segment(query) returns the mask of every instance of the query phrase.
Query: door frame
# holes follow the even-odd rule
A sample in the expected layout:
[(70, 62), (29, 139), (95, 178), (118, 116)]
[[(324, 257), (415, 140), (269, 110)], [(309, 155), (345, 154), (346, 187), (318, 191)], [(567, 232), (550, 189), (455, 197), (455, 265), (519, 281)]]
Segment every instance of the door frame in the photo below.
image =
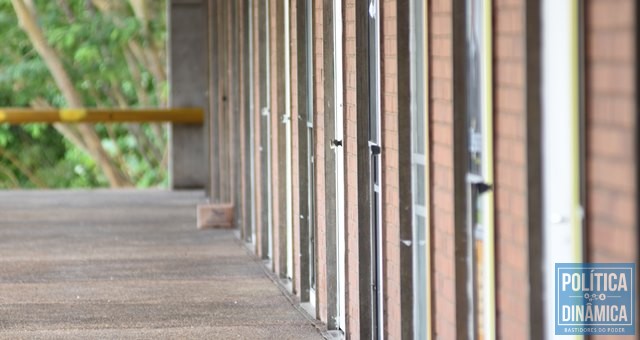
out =
[(251, 244), (253, 245), (252, 249), (255, 249), (256, 241), (256, 192), (255, 169), (255, 146), (254, 141), (255, 131), (254, 112), (255, 108), (254, 97), (254, 68), (253, 19), (253, 0), (247, 0), (243, 3), (247, 8), (243, 11), (247, 13), (246, 26), (248, 33), (247, 51), (248, 67), (248, 116), (248, 131), (249, 135), (246, 139), (248, 145), (249, 179), (249, 207), (250, 212), (249, 221)]
[(305, 53), (306, 67), (305, 72), (307, 84), (307, 97), (305, 103), (307, 110), (307, 115), (305, 118), (305, 124), (306, 137), (305, 146), (307, 149), (307, 169), (308, 185), (307, 198), (308, 202), (307, 207), (308, 246), (311, 246), (308, 252), (309, 258), (309, 301), (311, 305), (315, 307), (317, 298), (316, 292), (317, 276), (317, 240), (315, 210), (315, 160), (314, 109), (314, 100), (315, 96), (314, 87), (314, 58), (313, 17), (314, 13), (313, 8), (313, 0), (305, 0), (305, 42), (306, 40)]
[[(541, 7), (541, 17), (545, 18), (542, 24), (541, 36), (542, 58), (541, 69), (542, 119), (541, 130), (542, 158), (543, 250), (544, 256), (543, 265), (545, 306), (544, 311), (546, 338), (555, 339), (555, 263), (575, 263), (584, 261), (583, 230), (584, 216), (581, 191), (580, 141), (581, 137), (580, 101), (580, 56), (579, 17), (580, 9), (578, 0), (564, 1), (543, 0)], [(557, 337), (564, 339), (583, 339), (583, 335)]]
[[(455, 265), (456, 285), (456, 295), (466, 297), (457, 301), (457, 307), (461, 312), (456, 315), (457, 332), (471, 339), (477, 338), (479, 330), (487, 338), (495, 338), (495, 237), (493, 179), (494, 158), (493, 153), (493, 45), (492, 0), (478, 0), (482, 7), (471, 13), (472, 0), (453, 1), (453, 21), (461, 24), (453, 26), (453, 115), (460, 118), (453, 121), (453, 145), (454, 210), (461, 213), (454, 214), (454, 229), (455, 257), (459, 264)], [(480, 130), (471, 137), (468, 120), (471, 106), (468, 96), (473, 93), (478, 97), (481, 113), (477, 116)], [(469, 89), (472, 79), (469, 70), (470, 52), (477, 52), (479, 67), (476, 82), (478, 89)], [(474, 19), (481, 31), (477, 37), (477, 49), (471, 51), (470, 36), (470, 19)], [(480, 148), (480, 163), (471, 169), (471, 154), (474, 147)], [(474, 294), (476, 281), (482, 283), (482, 294)], [(483, 317), (482, 328), (477, 331), (476, 326), (478, 314)], [(483, 271), (481, 276), (477, 271), (476, 259), (480, 259)], [(483, 239), (481, 252), (476, 252), (477, 246), (475, 240)], [(482, 299), (482, 308), (476, 310), (478, 299)], [(478, 238), (474, 236), (476, 230), (482, 231)], [(482, 209), (482, 214), (478, 215), (475, 207)], [(476, 229), (476, 221), (483, 229)]]
[(255, 122), (260, 131), (259, 149), (260, 157), (260, 194), (261, 256), (265, 260), (273, 258), (273, 230), (272, 211), (271, 156), (271, 141), (270, 106), (271, 105), (270, 90), (270, 74), (269, 13), (269, 0), (263, 2), (257, 1), (257, 15), (258, 31), (257, 42), (259, 47), (257, 62), (260, 74), (258, 86), (259, 90), (259, 121)]
[(293, 280), (293, 208), (292, 161), (292, 135), (291, 102), (291, 65), (290, 58), (291, 54), (290, 37), (290, 0), (284, 0), (284, 27), (285, 35), (284, 39), (285, 43), (285, 114), (283, 121), (285, 125), (285, 163), (286, 173), (285, 177), (286, 185), (286, 269), (285, 273), (288, 280)]
[(259, 229), (260, 239), (256, 240), (259, 244), (260, 255), (263, 260), (272, 258), (271, 225), (271, 206), (270, 169), (271, 165), (270, 156), (270, 144), (269, 111), (270, 99), (269, 90), (270, 86), (269, 75), (268, 10), (268, 1), (263, 1), (252, 1), (255, 6), (256, 34), (254, 43), (257, 45), (255, 65), (259, 72), (256, 86), (258, 93), (255, 104), (257, 108), (256, 117), (254, 121), (254, 131), (258, 134), (256, 155), (260, 157), (257, 165), (255, 182), (257, 182), (256, 189), (257, 193), (256, 204), (260, 215), (255, 217), (259, 220), (260, 231)]
[(379, 0), (369, 0), (368, 17), (369, 83), (369, 143), (369, 187), (371, 200), (370, 207), (371, 251), (371, 263), (372, 273), (371, 277), (372, 297), (372, 337), (379, 339), (384, 339), (384, 295), (383, 256), (382, 203), (383, 191), (381, 183), (382, 172), (381, 159), (382, 154), (381, 131), (381, 104), (380, 79), (381, 75), (380, 64), (380, 7)]
[[(297, 5), (296, 34), (298, 52), (296, 56), (297, 60), (298, 88), (297, 94), (298, 110), (298, 117), (292, 120), (298, 125), (298, 136), (299, 196), (299, 237), (300, 247), (299, 251), (300, 271), (300, 301), (315, 306), (315, 270), (316, 262), (315, 247), (314, 188), (315, 184), (314, 175), (314, 148), (313, 125), (314, 100), (313, 30), (313, 0), (295, 0)], [(306, 308), (311, 314), (315, 316), (315, 308)]]
[(346, 298), (345, 294), (346, 290), (345, 278), (346, 274), (345, 269), (345, 222), (344, 213), (345, 203), (344, 170), (344, 150), (343, 146), (344, 132), (343, 86), (343, 53), (342, 0), (333, 0), (333, 15), (334, 19), (333, 23), (334, 67), (334, 104), (335, 108), (334, 113), (334, 141), (340, 141), (340, 145), (333, 145), (336, 157), (335, 161), (336, 183), (336, 250), (337, 254), (336, 258), (337, 288), (337, 308), (338, 328), (346, 332)]

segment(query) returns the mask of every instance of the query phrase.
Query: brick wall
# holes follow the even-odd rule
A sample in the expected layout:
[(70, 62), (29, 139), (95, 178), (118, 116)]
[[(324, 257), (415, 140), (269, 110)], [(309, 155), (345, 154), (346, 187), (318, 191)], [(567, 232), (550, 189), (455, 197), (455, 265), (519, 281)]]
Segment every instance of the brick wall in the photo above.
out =
[(430, 85), (431, 91), (429, 100), (430, 112), (430, 123), (432, 140), (430, 165), (431, 169), (432, 197), (431, 205), (432, 217), (432, 237), (433, 271), (432, 276), (434, 291), (433, 297), (434, 329), (435, 339), (456, 339), (456, 321), (455, 274), (454, 265), (455, 259), (454, 246), (453, 171), (453, 118), (452, 85), (452, 2), (448, 0), (432, 0), (429, 16), (429, 38), (431, 42), (429, 57), (431, 74)]
[(382, 149), (382, 222), (384, 226), (383, 242), (384, 304), (385, 321), (384, 328), (386, 337), (391, 339), (400, 338), (401, 331), (400, 292), (400, 269), (399, 210), (398, 145), (398, 111), (397, 38), (397, 0), (386, 0), (380, 3), (381, 17), (380, 38), (381, 52), (381, 87)]
[(496, 332), (498, 338), (526, 339), (529, 335), (529, 301), (528, 242), (526, 164), (526, 119), (525, 96), (525, 66), (524, 49), (525, 43), (524, 0), (498, 0), (493, 2), (494, 42), (493, 50), (494, 98), (494, 157), (495, 210), (496, 282)]
[[(585, 0), (586, 84), (586, 128), (587, 260), (594, 262), (637, 261), (637, 207), (635, 41), (635, 2), (631, 0)], [(506, 339), (531, 338), (529, 284), (529, 242), (527, 174), (527, 127), (525, 49), (525, 0), (493, 0), (493, 25), (494, 183), (496, 243), (496, 337)], [(429, 5), (429, 81), (430, 143), (432, 241), (433, 329), (435, 339), (461, 339), (456, 322), (456, 292), (454, 184), (453, 43), (452, 0), (430, 0)], [(398, 0), (381, 0), (382, 183), (385, 328), (387, 338), (401, 338), (401, 272), (412, 268), (400, 268), (400, 152), (409, 152), (398, 147), (400, 112), (398, 87), (408, 80), (398, 76)], [(367, 325), (361, 325), (359, 248), (365, 240), (359, 233), (368, 225), (360, 225), (363, 203), (358, 201), (369, 188), (360, 183), (358, 169), (366, 155), (358, 154), (358, 128), (367, 123), (358, 122), (358, 96), (369, 90), (366, 82), (359, 82), (356, 34), (356, 0), (343, 0), (344, 26), (344, 94), (345, 122), (344, 139), (346, 211), (347, 338), (358, 339)], [(265, 2), (253, 1), (253, 27), (254, 115), (255, 179), (258, 191), (265, 180), (272, 181), (273, 262), (275, 272), (282, 272), (281, 225), (286, 222), (282, 214), (283, 194), (278, 188), (284, 179), (279, 165), (284, 159), (277, 142), (284, 130), (281, 121), (284, 89), (278, 79), (282, 72), (284, 46), (277, 42), (281, 15), (276, 15), (277, 1), (272, 0), (267, 14), (270, 26), (269, 42), (271, 101), (271, 178), (261, 171), (260, 164), (267, 151), (260, 152), (261, 93), (259, 48), (267, 42), (259, 39), (258, 11)], [(317, 315), (320, 320), (327, 322), (327, 248), (334, 249), (326, 241), (325, 170), (325, 86), (323, 20), (326, 0), (313, 0), (313, 36), (315, 179), (315, 204), (317, 280)], [(221, 26), (223, 14), (230, 13), (230, 7), (221, 1), (212, 1), (218, 21), (213, 24), (220, 44), (219, 79), (212, 79), (220, 85), (216, 124), (221, 124), (217, 140), (219, 145), (229, 145), (228, 125), (236, 121), (228, 114), (236, 109), (221, 99), (232, 85), (228, 66), (234, 63), (229, 46), (230, 29)], [(300, 292), (300, 213), (299, 198), (300, 181), (298, 139), (299, 101), (291, 99), (292, 135), (294, 290)], [(295, 1), (290, 1), (291, 98), (298, 98), (298, 87), (306, 85), (298, 82), (298, 44), (296, 32), (298, 13)], [(263, 222), (260, 217), (267, 205), (256, 192), (256, 247), (259, 255), (266, 253), (261, 244)], [(221, 153), (221, 172), (229, 172), (228, 146)], [(248, 197), (243, 197), (244, 204), (250, 204)]]
[[(637, 57), (635, 53), (635, 0), (590, 0), (585, 2), (585, 58), (586, 96), (586, 178), (587, 200), (586, 205), (587, 227), (587, 259), (592, 262), (638, 262), (637, 202), (636, 129), (635, 68)], [(603, 339), (608, 337), (593, 337)]]
[(591, 0), (586, 2), (586, 85), (587, 189), (588, 247), (591, 261), (631, 261), (636, 259), (637, 237), (635, 230), (636, 218), (635, 210), (636, 206), (635, 129), (635, 82), (634, 0)]
[[(359, 260), (358, 247), (359, 243), (358, 202), (358, 168), (357, 135), (357, 97), (358, 85), (356, 79), (357, 75), (356, 66), (357, 61), (356, 54), (356, 0), (344, 0), (344, 7), (343, 11), (344, 19), (343, 27), (344, 37), (344, 88), (345, 92), (344, 99), (344, 115), (345, 119), (344, 138), (345, 170), (345, 207), (346, 211), (345, 222), (346, 252), (346, 289), (347, 331), (349, 339), (359, 339), (360, 332), (359, 305)], [(361, 84), (360, 85), (367, 92), (367, 87)]]
[(315, 148), (314, 152), (315, 156), (315, 201), (316, 199), (315, 211), (317, 250), (316, 254), (317, 268), (316, 284), (317, 294), (316, 305), (317, 315), (319, 319), (326, 322), (327, 318), (327, 299), (326, 282), (327, 278), (326, 255), (326, 237), (325, 194), (324, 149), (325, 145), (324, 136), (324, 83), (325, 79), (324, 75), (323, 40), (323, 12), (324, 8), (322, 0), (313, 0), (313, 36), (314, 70), (314, 136)]

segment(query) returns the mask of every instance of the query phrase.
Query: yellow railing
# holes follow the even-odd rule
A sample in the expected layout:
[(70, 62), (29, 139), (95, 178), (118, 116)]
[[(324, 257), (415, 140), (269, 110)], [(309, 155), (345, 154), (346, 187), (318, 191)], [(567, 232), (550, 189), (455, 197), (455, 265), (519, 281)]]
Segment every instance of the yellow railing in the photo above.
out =
[(19, 108), (0, 108), (0, 123), (18, 124), (33, 123), (55, 123), (59, 122), (68, 123), (83, 123), (150, 122), (169, 122), (187, 124), (202, 124), (204, 118), (204, 114), (202, 108), (176, 108), (164, 109), (160, 108), (144, 109), (96, 109), (92, 108), (72, 109), (41, 109)]

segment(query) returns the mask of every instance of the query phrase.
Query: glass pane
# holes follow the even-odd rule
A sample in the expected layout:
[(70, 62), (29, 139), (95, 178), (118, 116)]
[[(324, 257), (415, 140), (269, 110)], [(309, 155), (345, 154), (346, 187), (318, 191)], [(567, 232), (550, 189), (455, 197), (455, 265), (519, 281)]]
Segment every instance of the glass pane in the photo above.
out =
[(315, 243), (315, 232), (314, 209), (314, 183), (313, 142), (313, 128), (307, 128), (307, 151), (308, 155), (307, 166), (307, 173), (308, 179), (307, 183), (308, 203), (308, 217), (309, 239), (309, 266), (310, 268), (309, 273), (310, 285), (314, 290), (316, 286), (316, 269), (315, 260), (316, 256)]
[(413, 43), (414, 52), (412, 65), (414, 69), (412, 73), (414, 87), (412, 90), (412, 97), (414, 101), (412, 122), (413, 146), (412, 148), (413, 152), (421, 155), (425, 154), (426, 143), (425, 139), (426, 135), (426, 128), (425, 119), (426, 115), (425, 80), (425, 54), (423, 26), (424, 22), (422, 16), (424, 12), (422, 1), (416, 0), (413, 1), (415, 16), (413, 28), (414, 37), (415, 41)]
[(414, 191), (413, 189), (414, 195), (414, 204), (423, 207), (426, 205), (426, 199), (425, 166), (420, 164), (414, 164)]
[(412, 168), (413, 224), (413, 283), (414, 339), (429, 339), (427, 330), (428, 320), (429, 295), (428, 284), (428, 264), (427, 225), (425, 216), (427, 191), (426, 184), (426, 175), (425, 156), (427, 144), (426, 133), (425, 60), (423, 27), (424, 23), (423, 18), (424, 8), (423, 0), (415, 0), (411, 2), (413, 14), (412, 37), (412, 47), (413, 53), (411, 63), (412, 68), (411, 75), (411, 89), (412, 93), (411, 114)]
[[(425, 109), (423, 104), (422, 99), (416, 101), (417, 107), (416, 112), (414, 116), (414, 120), (415, 124), (413, 127), (413, 133), (415, 137), (414, 143), (414, 152), (417, 154), (424, 155), (425, 153), (426, 142), (425, 139), (425, 131), (426, 127), (425, 122)], [(417, 93), (423, 93), (424, 90), (420, 91), (421, 86), (417, 86)]]
[(480, 199), (480, 195), (477, 190), (473, 190), (471, 202), (472, 206), (473, 253), (474, 278), (473, 276), (474, 290), (475, 328), (478, 339), (484, 339), (484, 327), (485, 317), (484, 312), (485, 308), (484, 293), (486, 287), (484, 278), (485, 272), (484, 245), (485, 244), (484, 229), (482, 224), (483, 218), (482, 200)]
[(377, 110), (378, 84), (378, 76), (377, 71), (378, 69), (376, 52), (378, 48), (378, 45), (376, 31), (376, 27), (377, 23), (375, 18), (370, 17), (369, 20), (369, 62), (369, 127), (369, 140), (375, 143), (378, 143), (378, 123), (379, 118)]
[(415, 261), (414, 284), (415, 289), (414, 296), (415, 301), (414, 308), (415, 313), (414, 318), (415, 329), (416, 333), (413, 338), (420, 339), (427, 339), (427, 330), (426, 328), (428, 315), (427, 314), (427, 300), (428, 296), (427, 277), (427, 256), (426, 237), (427, 233), (425, 217), (418, 215), (414, 215), (414, 233), (415, 237), (414, 260)]
[[(484, 0), (466, 0), (467, 9), (466, 14), (467, 34), (466, 38), (467, 54), (466, 58), (467, 68), (467, 126), (469, 173), (475, 175), (482, 176), (482, 163), (485, 151), (483, 144), (484, 131), (483, 120), (484, 115), (489, 113), (484, 112), (483, 71), (483, 59), (484, 47), (483, 34), (484, 6), (486, 5)], [(471, 198), (467, 210), (471, 217), (471, 223), (470, 227), (472, 244), (472, 261), (470, 274), (473, 286), (471, 298), (473, 302), (474, 326), (475, 339), (484, 339), (485, 335), (484, 330), (488, 315), (486, 314), (487, 302), (484, 297), (488, 287), (485, 278), (485, 273), (487, 269), (485, 255), (485, 229), (483, 225), (485, 211), (481, 194), (475, 188), (470, 191)]]
[(307, 0), (306, 3), (306, 56), (307, 88), (307, 112), (306, 116), (308, 125), (311, 126), (313, 125), (313, 91), (314, 90), (313, 83), (313, 47), (312, 40), (313, 42), (312, 9), (312, 0)]
[(468, 49), (467, 60), (467, 120), (469, 163), (471, 173), (481, 175), (482, 140), (482, 113), (483, 109), (482, 96), (482, 76), (481, 72), (482, 68), (482, 6), (483, 0), (467, 0), (467, 23), (468, 27), (467, 34), (467, 45)]
[(475, 298), (474, 304), (475, 310), (475, 320), (476, 324), (475, 326), (477, 337), (477, 339), (484, 339), (484, 324), (485, 320), (484, 311), (485, 307), (484, 294), (485, 286), (483, 278), (485, 269), (484, 264), (483, 252), (484, 240), (474, 240), (474, 252), (476, 268), (474, 278), (475, 286), (474, 284)]
[(378, 176), (378, 157), (377, 155), (373, 155), (372, 157), (371, 155), (372, 163), (372, 183), (377, 184), (379, 183)]

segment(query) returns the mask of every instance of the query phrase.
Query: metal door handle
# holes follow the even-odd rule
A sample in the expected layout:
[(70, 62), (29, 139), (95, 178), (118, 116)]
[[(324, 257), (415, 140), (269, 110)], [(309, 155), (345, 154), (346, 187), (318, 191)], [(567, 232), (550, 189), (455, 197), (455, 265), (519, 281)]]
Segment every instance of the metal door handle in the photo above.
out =
[(483, 182), (480, 182), (476, 183), (470, 183), (477, 188), (479, 194), (482, 194), (493, 189), (491, 185), (487, 183)]
[(381, 147), (378, 145), (372, 144), (371, 143), (370, 148), (372, 155), (379, 155), (381, 152)]
[(473, 187), (477, 188), (479, 194), (482, 194), (488, 191), (493, 189), (492, 185), (485, 182), (482, 176), (476, 174), (468, 173), (467, 174), (466, 179), (469, 184)]

